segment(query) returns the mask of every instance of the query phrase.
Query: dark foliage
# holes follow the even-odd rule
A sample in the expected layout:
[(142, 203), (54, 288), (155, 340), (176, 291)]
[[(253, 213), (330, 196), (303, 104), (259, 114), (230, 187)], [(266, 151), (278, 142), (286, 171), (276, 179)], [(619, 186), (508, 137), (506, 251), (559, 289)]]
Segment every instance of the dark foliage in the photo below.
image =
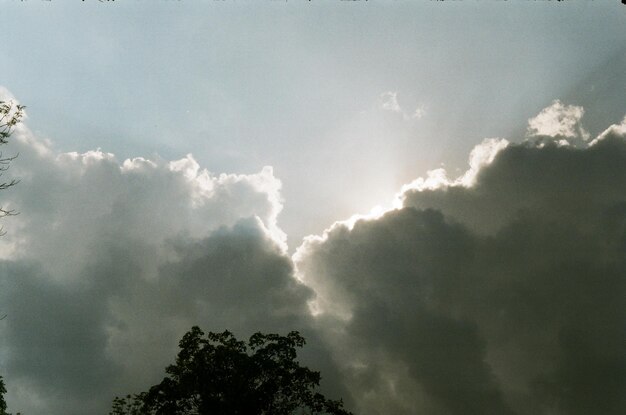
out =
[(297, 348), (304, 347), (305, 341), (296, 331), (285, 335), (255, 333), (247, 343), (238, 340), (229, 332), (204, 334), (198, 327), (193, 327), (179, 343), (180, 350), (175, 364), (166, 368), (167, 377), (144, 393), (114, 400), (111, 415), (135, 415), (139, 414), (168, 415), (185, 414), (260, 415), (324, 414), (351, 415), (343, 407), (342, 401), (329, 400), (315, 390), (319, 386), (320, 374), (300, 365), (297, 359)]
[[(7, 407), (7, 406), (6, 402), (4, 398), (4, 394), (7, 392), (2, 376), (0, 376), (0, 415), (12, 415), (11, 413), (7, 412), (6, 413)], [(19, 412), (15, 415), (21, 415)]]
[(7, 407), (4, 397), (5, 392), (6, 394), (6, 389), (2, 378), (0, 375), (0, 415), (6, 415), (6, 411)]

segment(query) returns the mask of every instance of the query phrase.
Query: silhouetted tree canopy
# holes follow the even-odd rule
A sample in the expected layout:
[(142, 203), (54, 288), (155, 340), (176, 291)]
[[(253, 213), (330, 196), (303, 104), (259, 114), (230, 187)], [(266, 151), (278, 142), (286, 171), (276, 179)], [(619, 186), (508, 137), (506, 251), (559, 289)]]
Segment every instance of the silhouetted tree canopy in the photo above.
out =
[(297, 348), (304, 347), (305, 339), (297, 332), (291, 332), (286, 336), (256, 333), (246, 342), (237, 340), (230, 332), (204, 334), (198, 327), (194, 327), (179, 341), (180, 350), (175, 364), (166, 368), (167, 376), (157, 385), (150, 388), (148, 392), (122, 398), (115, 398), (110, 415), (136, 415), (140, 414), (165, 415), (189, 414), (250, 415), (332, 414), (352, 415), (344, 409), (342, 402), (327, 399), (316, 390), (321, 378), (320, 373), (301, 366), (297, 360)]
[[(7, 391), (2, 376), (0, 376), (0, 415), (12, 415), (11, 413), (7, 412), (7, 406), (6, 402), (4, 398), (4, 395)], [(19, 412), (15, 415), (21, 415)]]
[(6, 411), (7, 407), (4, 397), (5, 392), (6, 394), (6, 389), (2, 378), (0, 375), (0, 415), (6, 415)]

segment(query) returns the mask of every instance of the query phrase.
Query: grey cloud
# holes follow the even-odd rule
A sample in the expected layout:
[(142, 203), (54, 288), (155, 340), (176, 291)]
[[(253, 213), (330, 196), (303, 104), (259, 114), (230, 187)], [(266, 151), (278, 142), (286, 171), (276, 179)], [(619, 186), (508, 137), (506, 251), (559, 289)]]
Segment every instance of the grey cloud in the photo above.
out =
[[(93, 291), (75, 287), (64, 286), (52, 283), (40, 266), (21, 263), (2, 262), (2, 308), (9, 316), (3, 321), (2, 328), (3, 371), (6, 377), (12, 379), (9, 390), (19, 392), (28, 400), (19, 403), (23, 413), (63, 413), (78, 413), (100, 409), (94, 399), (94, 390), (98, 390), (111, 381), (114, 372), (104, 353), (106, 336), (101, 330), (101, 322), (104, 311), (103, 301)], [(44, 399), (39, 408), (38, 401)], [(9, 403), (14, 402), (9, 395)]]
[(269, 167), (250, 175), (214, 175), (200, 168), (190, 155), (178, 161), (135, 159), (119, 163), (113, 155), (100, 151), (59, 154), (22, 126), (14, 136), (14, 146), (21, 154), (13, 173), (23, 179), (19, 186), (2, 195), (13, 206), (18, 206), (22, 214), (7, 222), (0, 263), (0, 305), (7, 318), (0, 322), (2, 363), (0, 369), (7, 382), (9, 408), (29, 415), (107, 413), (113, 396), (141, 391), (160, 380), (164, 367), (174, 359), (179, 338), (194, 324), (213, 331), (231, 330), (243, 338), (256, 331), (281, 332), (300, 329), (313, 343), (308, 359), (332, 368), (320, 341), (316, 341), (306, 304), (313, 292), (294, 278), (292, 262), (284, 252), (284, 237), (275, 221), (281, 209), (280, 184)]
[(308, 239), (296, 255), (300, 275), (316, 292), (322, 319), (334, 321), (326, 334), (360, 411), (365, 414), (386, 413), (392, 407), (394, 413), (464, 414), (622, 414), (626, 409), (626, 358), (623, 352), (626, 282), (626, 137), (617, 125), (590, 146), (579, 148), (549, 144), (518, 143), (499, 150), (491, 162), (480, 166), (470, 187), (465, 180), (421, 183), (405, 188), (402, 207), (376, 219), (358, 221), (352, 226), (337, 224), (321, 238)]
[(2, 307), (9, 316), (3, 323), (3, 349), (6, 354), (4, 372), (13, 389), (27, 389), (30, 395), (45, 402), (45, 408), (35, 408), (28, 402), (10, 399), (9, 403), (25, 412), (66, 414), (105, 413), (113, 396), (141, 390), (155, 383), (175, 354), (177, 341), (194, 324), (216, 331), (229, 330), (246, 337), (256, 331), (283, 332), (294, 329), (311, 332), (306, 303), (312, 292), (293, 278), (291, 262), (269, 238), (255, 220), (243, 220), (231, 228), (220, 228), (206, 238), (196, 241), (186, 238), (170, 242), (176, 255), (159, 265), (157, 274), (147, 274), (148, 269), (142, 262), (155, 256), (144, 254), (154, 248), (143, 242), (124, 238), (109, 239), (103, 235), (88, 263), (72, 281), (54, 281), (38, 262), (30, 266), (24, 261), (2, 261)]
[[(305, 275), (314, 275), (315, 281), (308, 281), (321, 293), (330, 295), (329, 302), (342, 302), (348, 307), (350, 316), (344, 328), (345, 343), (341, 347), (338, 358), (347, 362), (347, 376), (355, 376), (373, 362), (389, 360), (391, 364), (406, 368), (410, 379), (418, 384), (404, 393), (399, 400), (412, 401), (412, 396), (420, 396), (421, 405), (411, 401), (402, 413), (411, 413), (429, 408), (432, 413), (512, 413), (503, 403), (499, 391), (488, 366), (484, 363), (485, 345), (473, 320), (455, 315), (449, 309), (449, 296), (463, 284), (466, 264), (472, 260), (474, 247), (471, 235), (461, 226), (447, 224), (440, 213), (430, 210), (422, 211), (409, 208), (389, 213), (379, 220), (358, 222), (349, 234), (334, 233), (300, 265)], [(387, 394), (383, 385), (370, 385), (363, 391), (356, 385), (355, 392), (365, 395), (373, 393)], [(386, 382), (402, 382), (391, 370), (382, 378)], [(384, 413), (385, 407), (376, 411), (360, 408), (365, 413)], [(361, 354), (355, 362), (353, 350), (358, 350)]]
[(624, 414), (626, 403), (620, 392), (626, 387), (624, 345), (626, 250), (626, 131), (622, 122), (583, 147), (561, 146), (556, 142), (507, 145), (504, 141), (488, 140), (473, 154), (470, 171), (459, 180), (449, 181), (442, 170), (403, 188), (402, 207), (375, 219), (357, 221), (353, 226), (337, 224), (322, 237), (312, 238), (299, 248), (295, 263), (285, 254), (284, 237), (276, 219), (282, 207), (279, 184), (270, 167), (251, 175), (216, 175), (200, 168), (191, 155), (177, 161), (136, 159), (120, 162), (104, 151), (59, 154), (24, 127), (17, 131), (13, 147), (21, 153), (13, 171), (23, 182), (1, 196), (23, 213), (4, 224), (8, 234), (0, 240), (0, 309), (9, 316), (0, 323), (1, 371), (7, 382), (9, 409), (31, 415), (105, 413), (113, 396), (141, 390), (161, 379), (163, 367), (173, 359), (179, 337), (195, 323), (208, 330), (232, 330), (242, 338), (256, 331), (301, 330), (309, 342), (301, 357), (307, 365), (322, 371), (324, 385), (333, 397), (344, 397), (360, 414), (558, 414)]
[(529, 143), (511, 146), (500, 152), (492, 163), (478, 172), (475, 185), (469, 188), (460, 184), (446, 187), (436, 191), (422, 191), (409, 189), (404, 195), (404, 206), (419, 208), (435, 208), (481, 233), (493, 232), (522, 212), (527, 211), (539, 214), (543, 217), (559, 220), (565, 216), (579, 226), (584, 224), (582, 220), (624, 197), (622, 184), (626, 183), (626, 172), (623, 166), (625, 152), (622, 140), (615, 134), (592, 146), (582, 149), (571, 147), (559, 147), (554, 143), (539, 147)]

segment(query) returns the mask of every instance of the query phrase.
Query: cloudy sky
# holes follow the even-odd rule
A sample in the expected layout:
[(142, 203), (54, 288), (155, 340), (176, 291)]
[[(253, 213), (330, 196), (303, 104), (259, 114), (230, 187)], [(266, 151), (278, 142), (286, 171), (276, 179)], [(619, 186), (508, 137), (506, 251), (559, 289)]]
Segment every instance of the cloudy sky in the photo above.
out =
[(1, 179), (20, 178), (19, 186), (0, 192), (0, 206), (19, 210), (21, 215), (1, 220), (6, 233), (0, 240), (0, 315), (0, 372), (7, 384), (9, 410), (30, 415), (106, 414), (114, 396), (141, 391), (159, 381), (176, 352), (177, 341), (193, 324), (212, 331), (230, 330), (243, 337), (257, 331), (300, 331), (309, 339), (301, 360), (323, 373), (323, 389), (359, 414), (492, 415), (577, 415), (626, 413), (626, 75), (626, 8), (617, 1), (532, 2), (528, 1), (286, 1), (24, 1), (3, 1), (3, 41), (0, 46), (0, 99), (27, 104), (27, 115), (2, 153), (20, 155)]

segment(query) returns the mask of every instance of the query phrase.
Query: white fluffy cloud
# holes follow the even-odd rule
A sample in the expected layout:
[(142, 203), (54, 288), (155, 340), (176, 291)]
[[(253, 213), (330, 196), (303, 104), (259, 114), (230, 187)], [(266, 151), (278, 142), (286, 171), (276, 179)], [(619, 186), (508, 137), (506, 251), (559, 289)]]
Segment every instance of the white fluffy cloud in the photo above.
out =
[(589, 139), (589, 133), (584, 130), (581, 123), (581, 119), (584, 114), (584, 110), (581, 106), (569, 105), (565, 105), (559, 100), (554, 100), (550, 106), (544, 109), (536, 116), (528, 120), (528, 134), (532, 136), (545, 136), (554, 138), (557, 137), (562, 139), (581, 138), (585, 140)]
[[(195, 323), (210, 331), (230, 330), (243, 337), (255, 331), (287, 332), (294, 329), (303, 331), (315, 346), (306, 304), (313, 292), (294, 278), (291, 260), (286, 256), (284, 233), (277, 227), (277, 217), (282, 207), (279, 181), (268, 166), (255, 175), (213, 174), (200, 167), (191, 155), (177, 161), (137, 158), (120, 162), (112, 154), (99, 150), (82, 153), (57, 153), (49, 143), (40, 140), (21, 124), (6, 149), (20, 154), (8, 173), (21, 179), (20, 185), (2, 192), (2, 203), (19, 210), (21, 214), (4, 221), (6, 234), (0, 241), (0, 310), (9, 316), (0, 322), (0, 372), (7, 381), (9, 407), (28, 415), (106, 413), (114, 396), (143, 390), (156, 382), (175, 355), (178, 338)], [(315, 358), (325, 366), (321, 351)]]

